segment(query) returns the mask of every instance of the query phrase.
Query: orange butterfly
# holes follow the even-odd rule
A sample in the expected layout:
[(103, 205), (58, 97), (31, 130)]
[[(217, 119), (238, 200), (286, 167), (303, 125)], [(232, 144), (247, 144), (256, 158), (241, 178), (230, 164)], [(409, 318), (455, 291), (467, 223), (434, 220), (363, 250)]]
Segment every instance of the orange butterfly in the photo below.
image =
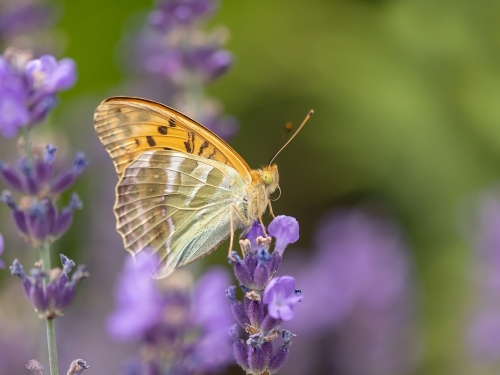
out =
[[(270, 164), (261, 169), (252, 170), (240, 155), (224, 141), (205, 127), (173, 109), (150, 100), (128, 97), (113, 97), (102, 102), (96, 110), (94, 118), (96, 132), (112, 159), (119, 177), (114, 208), (118, 230), (124, 241), (125, 248), (134, 255), (145, 248), (150, 248), (156, 253), (160, 262), (154, 270), (155, 278), (167, 277), (175, 268), (189, 263), (211, 253), (230, 235), (231, 239), (230, 252), (232, 248), (235, 229), (242, 228), (246, 232), (255, 220), (262, 222), (262, 216), (268, 206), (272, 212), (269, 196), (278, 188), (279, 178), (277, 164)], [(312, 110), (297, 131), (275, 156), (285, 147), (310, 117)]]

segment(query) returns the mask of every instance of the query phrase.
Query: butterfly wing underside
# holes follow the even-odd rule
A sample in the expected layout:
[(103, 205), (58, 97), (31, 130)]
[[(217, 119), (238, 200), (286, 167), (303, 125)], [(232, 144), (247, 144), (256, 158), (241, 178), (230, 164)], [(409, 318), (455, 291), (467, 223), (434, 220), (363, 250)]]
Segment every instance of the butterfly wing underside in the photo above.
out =
[[(157, 254), (160, 262), (154, 271), (157, 278), (166, 277), (176, 267), (189, 263), (212, 252), (230, 233), (230, 207), (235, 204), (241, 212), (245, 212), (243, 200), (247, 193), (246, 187), (251, 183), (250, 167), (230, 146), (210, 131), (186, 116), (164, 105), (144, 99), (124, 97), (106, 99), (97, 109), (94, 116), (96, 132), (112, 159), (119, 178), (114, 209), (117, 220), (117, 230), (121, 234), (126, 249), (133, 255), (147, 247)], [(242, 225), (235, 217), (235, 228)]]
[(157, 278), (165, 277), (173, 271), (175, 267), (184, 265), (211, 253), (230, 234), (230, 221), (229, 208), (235, 203), (241, 211), (246, 190), (244, 181), (235, 169), (219, 162), (192, 155), (188, 155), (174, 151), (149, 151), (142, 154), (127, 168), (117, 186), (114, 211), (117, 219), (117, 229), (122, 236), (127, 250), (134, 254), (145, 248), (151, 249), (158, 257), (160, 262), (154, 272)]
[(234, 168), (246, 180), (250, 181), (250, 168), (243, 158), (224, 141), (205, 127), (179, 112), (162, 104), (144, 99), (128, 97), (113, 97), (102, 102), (96, 110), (94, 117), (95, 129), (103, 145), (110, 155), (119, 176), (140, 155), (145, 151), (158, 150), (173, 150), (217, 161)]

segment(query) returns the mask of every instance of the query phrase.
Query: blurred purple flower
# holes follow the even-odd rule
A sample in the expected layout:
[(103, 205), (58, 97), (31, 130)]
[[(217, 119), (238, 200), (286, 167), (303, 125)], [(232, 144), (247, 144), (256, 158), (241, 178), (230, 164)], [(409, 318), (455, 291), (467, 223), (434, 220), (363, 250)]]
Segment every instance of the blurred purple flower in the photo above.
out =
[(8, 2), (4, 1), (0, 10), (0, 34), (3, 39), (12, 35), (15, 34), (30, 32), (35, 31), (48, 26), (54, 22), (54, 13), (51, 4), (49, 4), (33, 1), (12, 1)]
[(63, 269), (53, 268), (48, 275), (37, 268), (31, 270), (30, 276), (26, 275), (22, 266), (16, 258), (10, 268), (12, 275), (19, 277), (23, 282), (23, 288), (25, 293), (34, 307), (40, 318), (47, 319), (53, 319), (58, 316), (61, 316), (63, 312), (72, 302), (76, 294), (76, 286), (81, 280), (89, 276), (84, 265), (79, 265), (70, 280), (69, 274), (75, 265), (73, 261), (61, 254), (60, 256)]
[(163, 30), (167, 30), (173, 27), (181, 25), (188, 25), (204, 17), (211, 15), (217, 7), (218, 3), (216, 0), (161, 0), (157, 2), (157, 9), (149, 15), (149, 20), (150, 24)]
[(281, 277), (273, 278), (269, 283), (263, 293), (263, 302), (268, 305), (269, 315), (276, 319), (280, 319), (284, 321), (292, 320), (293, 316), (293, 306), (302, 300), (302, 293), (295, 290), (295, 278), (288, 276)]
[[(477, 303), (471, 318), (467, 339), (468, 348), (474, 359), (486, 366), (493, 366), (500, 361), (500, 239), (500, 194), (494, 188), (481, 194), (476, 204), (475, 226), (471, 232), (470, 240), (474, 247), (474, 259), (472, 271)], [(472, 220), (468, 216), (468, 226)]]
[(76, 78), (76, 66), (74, 60), (66, 58), (59, 61), (59, 63), (52, 55), (44, 55), (39, 58), (28, 62), (25, 68), (25, 73), (30, 85), (34, 90), (38, 90), (38, 95), (54, 94), (58, 91), (69, 89), (75, 84)]
[(58, 62), (53, 56), (45, 55), (39, 59), (31, 60), (27, 52), (8, 48), (0, 59), (0, 133), (5, 137), (14, 137), (23, 126), (32, 126), (44, 120), (50, 110), (54, 107), (56, 100), (55, 96), (60, 91), (65, 90), (73, 86), (76, 80), (76, 70), (74, 61), (70, 59), (64, 59)]
[[(222, 115), (223, 109), (220, 102), (206, 97), (204, 87), (229, 71), (234, 62), (234, 57), (230, 52), (222, 48), (225, 43), (227, 32), (220, 27), (209, 33), (204, 30), (204, 21), (217, 9), (218, 1), (210, 0), (165, 0), (157, 2), (156, 7), (149, 15), (149, 25), (144, 26), (137, 35), (127, 38), (127, 48), (131, 50), (128, 58), (124, 58), (135, 73), (140, 75), (140, 81), (155, 81), (150, 87), (158, 86), (158, 81), (163, 81), (164, 85), (160, 96), (154, 98), (171, 106), (185, 113), (225, 139), (234, 136), (238, 129), (238, 123), (235, 117)], [(152, 90), (147, 96), (155, 96)], [(130, 94), (137, 95), (136, 90)]]
[[(223, 269), (212, 269), (200, 278), (193, 291), (189, 273), (179, 269), (173, 277), (162, 280), (162, 284), (152, 278), (151, 272), (156, 264), (154, 257), (140, 253), (136, 258), (136, 263), (131, 259), (127, 260), (117, 288), (117, 307), (114, 313), (108, 318), (107, 327), (111, 336), (118, 340), (131, 340), (141, 343), (151, 353), (158, 353), (158, 356), (148, 356), (135, 361), (130, 370), (138, 374), (148, 374), (152, 368), (168, 368), (171, 373), (190, 374), (216, 371), (230, 363), (232, 358), (231, 341), (227, 334), (227, 329), (231, 323), (230, 313), (220, 307), (224, 300), (223, 290), (230, 278)], [(176, 354), (169, 360), (159, 354), (166, 351)]]
[(116, 299), (117, 305), (114, 313), (107, 319), (107, 329), (110, 335), (114, 338), (121, 341), (130, 340), (140, 340), (148, 329), (159, 323), (163, 307), (163, 300), (155, 282), (150, 273), (156, 265), (155, 257), (141, 253), (134, 257), (128, 257), (123, 270), (119, 278), (118, 285), (116, 289)]
[(410, 373), (417, 356), (419, 337), (407, 340), (408, 335), (414, 333), (415, 327), (410, 265), (405, 244), (399, 226), (393, 221), (373, 216), (359, 210), (343, 209), (326, 216), (315, 237), (317, 252), (310, 260), (288, 258), (285, 268), (292, 265), (296, 280), (307, 293), (307, 303), (296, 306), (294, 319), (289, 323), (290, 328), (299, 335), (298, 346), (310, 360), (302, 362), (292, 355), (286, 366), (286, 371), (291, 374), (318, 372), (317, 364), (322, 363), (322, 371), (338, 371), (346, 375), (357, 374), (369, 375)]

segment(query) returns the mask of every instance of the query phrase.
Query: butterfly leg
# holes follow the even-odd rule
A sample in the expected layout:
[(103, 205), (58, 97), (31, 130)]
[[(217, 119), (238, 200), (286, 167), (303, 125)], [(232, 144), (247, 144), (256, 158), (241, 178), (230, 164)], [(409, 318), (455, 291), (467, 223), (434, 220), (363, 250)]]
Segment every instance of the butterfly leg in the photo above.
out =
[[(262, 216), (263, 212), (261, 206), (261, 200), (259, 199), (257, 199), (257, 207), (258, 219), (262, 229), (265, 237), (269, 237), (267, 234), (266, 229), (264, 225), (262, 220)], [(265, 190), (264, 193), (265, 195)]]
[(230, 209), (230, 243), (228, 253), (228, 257), (231, 261), (235, 262), (237, 261), (236, 258), (234, 258), (232, 254), (232, 250), (234, 239), (234, 231), (233, 214), (234, 206), (231, 206)]
[[(244, 216), (241, 212), (236, 205), (232, 204), (230, 208), (230, 218), (231, 222), (230, 224), (231, 236), (229, 252), (229, 257), (232, 261), (234, 259), (233, 258), (231, 254), (232, 246), (234, 238), (233, 215), (233, 210), (238, 215), (240, 220), (244, 223), (246, 220)], [(245, 255), (242, 248), (242, 253), (243, 257)], [(240, 238), (244, 235), (243, 231), (241, 236), (240, 234)]]
[(274, 220), (275, 217), (272, 207), (270, 199), (268, 203), (268, 204), (271, 216), (272, 216)]

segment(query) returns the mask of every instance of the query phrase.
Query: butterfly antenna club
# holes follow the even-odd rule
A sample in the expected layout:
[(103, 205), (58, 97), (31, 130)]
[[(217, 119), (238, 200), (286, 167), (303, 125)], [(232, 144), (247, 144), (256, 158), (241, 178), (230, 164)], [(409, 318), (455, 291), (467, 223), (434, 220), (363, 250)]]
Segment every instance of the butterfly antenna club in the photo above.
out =
[[(268, 165), (271, 165), (274, 160), (278, 155), (292, 140), (299, 132), (304, 126), (310, 118), (314, 113), (314, 109), (311, 109), (306, 116), (300, 125), (297, 129), (284, 145), (277, 151), (271, 159)], [(291, 126), (288, 131), (288, 125), (292, 125), (291, 123), (287, 123), (285, 126), (285, 132), (288, 132), (291, 130)]]

